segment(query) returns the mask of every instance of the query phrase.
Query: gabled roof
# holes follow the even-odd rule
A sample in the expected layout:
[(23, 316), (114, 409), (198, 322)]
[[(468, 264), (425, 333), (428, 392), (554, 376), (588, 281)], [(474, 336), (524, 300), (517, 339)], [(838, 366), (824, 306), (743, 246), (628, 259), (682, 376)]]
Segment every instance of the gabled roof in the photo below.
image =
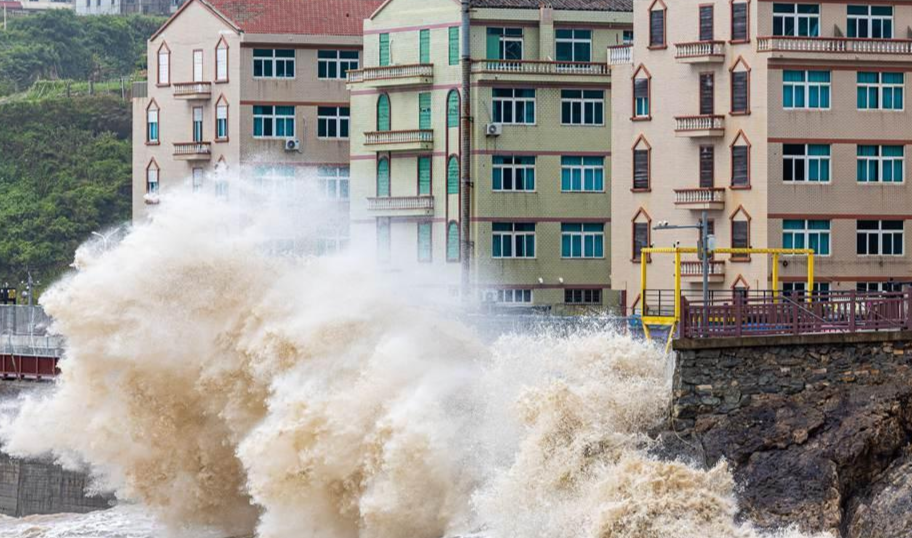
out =
[(371, 13), (380, 6), (383, 0), (189, 0), (152, 36), (153, 40), (175, 19), (194, 2), (204, 7), (222, 20), (236, 31), (254, 34), (285, 34), (351, 36), (360, 36), (363, 32), (363, 20), (370, 17)]
[(360, 36), (363, 31), (363, 20), (370, 17), (371, 13), (381, 4), (381, 0), (201, 0), (210, 5), (244, 32), (262, 34), (294, 34), (315, 35)]
[(633, 0), (513, 0), (471, 0), (472, 6), (478, 8), (537, 9), (543, 6), (550, 7), (556, 10), (601, 11), (633, 12)]

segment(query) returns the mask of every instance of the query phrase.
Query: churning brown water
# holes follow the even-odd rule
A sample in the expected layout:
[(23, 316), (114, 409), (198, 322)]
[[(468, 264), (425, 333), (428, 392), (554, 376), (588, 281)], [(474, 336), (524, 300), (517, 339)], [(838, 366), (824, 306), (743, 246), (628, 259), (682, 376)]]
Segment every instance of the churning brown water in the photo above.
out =
[(50, 395), (25, 401), (12, 425), (4, 429), (5, 450), (22, 457), (50, 453), (65, 465), (90, 468), (100, 487), (135, 505), (91, 516), (57, 516), (26, 521), (0, 520), (0, 537), (159, 536), (178, 530), (213, 527), (226, 536), (253, 534), (263, 538), (434, 538), (475, 535), (496, 538), (747, 538), (761, 536), (748, 525), (735, 522), (734, 484), (725, 464), (708, 471), (646, 456), (651, 441), (643, 432), (660, 421), (670, 401), (665, 358), (658, 348), (622, 335), (594, 331), (563, 338), (549, 333), (503, 337), (491, 345), (429, 304), (413, 286), (424, 277), (409, 275), (410, 287), (354, 255), (294, 260), (264, 254), (259, 213), (189, 196), (166, 198), (150, 223), (136, 226), (121, 244), (100, 256), (81, 255), (80, 269), (43, 296), (43, 302), (69, 343), (62, 378)]

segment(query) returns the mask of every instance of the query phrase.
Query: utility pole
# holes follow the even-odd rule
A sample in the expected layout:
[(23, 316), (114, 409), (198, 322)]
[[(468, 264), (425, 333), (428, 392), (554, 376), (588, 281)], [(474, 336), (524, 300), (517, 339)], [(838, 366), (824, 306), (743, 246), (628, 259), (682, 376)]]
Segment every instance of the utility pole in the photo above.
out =
[(461, 176), (460, 203), (461, 293), (463, 301), (468, 301), (471, 294), (471, 274), (473, 251), (473, 243), (471, 239), (471, 228), (470, 224), (472, 195), (471, 170), (471, 136), (473, 125), (471, 114), (471, 98), (470, 94), (471, 68), (470, 47), (471, 43), (470, 26), (470, 0), (461, 0), (462, 17), (461, 26), (461, 58), (462, 82), (461, 86), (462, 104), (460, 162)]

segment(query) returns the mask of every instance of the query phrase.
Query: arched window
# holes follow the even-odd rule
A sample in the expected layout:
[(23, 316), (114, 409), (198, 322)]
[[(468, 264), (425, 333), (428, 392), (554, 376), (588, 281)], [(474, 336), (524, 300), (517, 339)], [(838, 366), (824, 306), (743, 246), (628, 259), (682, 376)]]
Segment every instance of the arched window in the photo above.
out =
[(386, 94), (381, 94), (378, 99), (377, 104), (377, 131), (391, 131), (390, 103), (389, 96)]
[(215, 82), (228, 82), (228, 51), (229, 47), (227, 42), (224, 37), (219, 42), (216, 48), (216, 75)]
[(448, 95), (447, 102), (447, 127), (459, 127), (459, 110), (460, 112), (459, 93), (455, 90), (451, 90)]
[(159, 133), (159, 108), (155, 100), (153, 99), (147, 109), (147, 121), (146, 142), (149, 144), (157, 144), (160, 142)]
[(166, 86), (170, 85), (170, 76), (171, 72), (170, 65), (170, 56), (171, 52), (167, 44), (163, 43), (158, 50), (157, 82), (158, 86)]
[(152, 158), (146, 170), (146, 192), (149, 194), (157, 194), (159, 191), (159, 167), (156, 161)]
[(451, 156), (448, 161), (447, 174), (447, 194), (459, 194), (459, 164), (456, 156)]
[(390, 166), (389, 159), (385, 158), (381, 158), (378, 162), (377, 167), (377, 197), (390, 197)]
[(460, 246), (459, 244), (460, 236), (458, 224), (454, 221), (450, 221), (447, 230), (447, 238), (446, 249), (447, 261), (458, 261), (460, 256)]

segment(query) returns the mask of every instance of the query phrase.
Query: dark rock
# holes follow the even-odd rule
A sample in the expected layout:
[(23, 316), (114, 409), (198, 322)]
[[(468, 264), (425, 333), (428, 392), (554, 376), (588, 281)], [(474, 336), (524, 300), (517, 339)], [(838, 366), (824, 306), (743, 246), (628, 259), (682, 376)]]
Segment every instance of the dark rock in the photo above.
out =
[(908, 446), (902, 457), (891, 465), (865, 494), (853, 499), (848, 510), (847, 538), (865, 538), (869, 537), (888, 538), (906, 538), (912, 534), (912, 455)]

